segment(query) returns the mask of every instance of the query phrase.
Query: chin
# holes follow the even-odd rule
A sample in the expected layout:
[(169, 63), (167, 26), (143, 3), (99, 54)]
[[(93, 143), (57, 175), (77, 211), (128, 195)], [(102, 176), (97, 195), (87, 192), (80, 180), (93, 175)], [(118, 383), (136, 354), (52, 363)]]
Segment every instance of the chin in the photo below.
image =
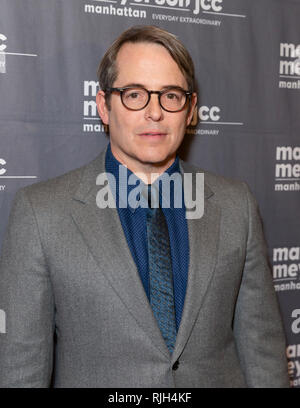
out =
[(172, 155), (161, 154), (157, 154), (149, 153), (151, 154), (143, 155), (144, 156), (139, 158), (141, 163), (147, 164), (158, 165), (162, 165), (170, 160), (171, 160)]

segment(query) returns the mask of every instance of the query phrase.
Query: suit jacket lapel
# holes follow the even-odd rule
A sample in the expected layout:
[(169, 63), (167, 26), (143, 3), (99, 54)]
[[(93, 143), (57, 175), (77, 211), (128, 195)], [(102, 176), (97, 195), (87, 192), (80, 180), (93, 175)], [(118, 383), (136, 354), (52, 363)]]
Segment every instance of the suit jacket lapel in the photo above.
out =
[(129, 311), (160, 351), (164, 354), (169, 357), (169, 353), (158, 326), (146, 295), (136, 266), (127, 243), (119, 217), (117, 209), (113, 208), (99, 209), (96, 204), (96, 195), (100, 188), (96, 183), (96, 179), (97, 175), (105, 171), (105, 150), (97, 159), (87, 166), (79, 187), (72, 201), (72, 216), (85, 241), (101, 270), (106, 276), (111, 285)]
[[(205, 184), (204, 191), (204, 213), (202, 218), (188, 220), (189, 247), (190, 251), (190, 257), (187, 289), (182, 317), (177, 337), (174, 351), (172, 357), (172, 361), (176, 361), (180, 355), (189, 337), (205, 296), (208, 289), (209, 283), (212, 277), (217, 257), (219, 237), (219, 229), (221, 214), (220, 208), (214, 204), (212, 199), (213, 193), (209, 187)], [(195, 173), (195, 169), (186, 163), (181, 163), (184, 172), (188, 172)]]

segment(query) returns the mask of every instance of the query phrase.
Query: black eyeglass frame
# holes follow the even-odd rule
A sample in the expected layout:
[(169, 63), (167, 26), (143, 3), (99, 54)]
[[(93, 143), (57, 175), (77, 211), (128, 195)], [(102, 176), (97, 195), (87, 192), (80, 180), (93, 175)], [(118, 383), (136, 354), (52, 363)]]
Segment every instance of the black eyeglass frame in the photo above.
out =
[[(168, 88), (163, 89), (165, 90), (159, 91), (147, 90), (147, 89), (143, 87), (133, 86), (126, 86), (128, 87), (113, 88), (115, 87), (109, 88), (108, 88), (103, 92), (108, 92), (110, 93), (115, 91), (120, 93), (121, 101), (124, 107), (129, 110), (135, 111), (139, 111), (143, 109), (149, 104), (151, 97), (152, 94), (157, 94), (158, 96), (159, 104), (162, 109), (168, 112), (173, 113), (179, 112), (183, 110), (185, 107), (188, 99), (190, 105), (193, 92), (186, 91), (180, 87), (175, 87), (175, 86)], [(148, 95), (148, 99), (146, 103), (142, 108), (136, 109), (129, 108), (124, 102), (123, 99), (123, 94), (126, 89), (141, 89), (146, 91)], [(162, 106), (161, 101), (161, 95), (167, 92), (173, 89), (174, 89), (182, 91), (185, 95), (185, 101), (183, 105), (180, 109), (175, 111), (173, 109), (172, 111), (167, 109)]]

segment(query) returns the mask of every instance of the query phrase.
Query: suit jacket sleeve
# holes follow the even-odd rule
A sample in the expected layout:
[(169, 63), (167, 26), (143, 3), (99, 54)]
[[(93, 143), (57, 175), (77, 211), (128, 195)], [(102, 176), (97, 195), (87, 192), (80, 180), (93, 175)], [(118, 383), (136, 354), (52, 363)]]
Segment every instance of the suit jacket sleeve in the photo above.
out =
[(249, 225), (248, 230), (246, 258), (240, 290), (236, 305), (234, 323), (234, 330), (238, 352), (248, 386), (253, 387), (289, 387), (285, 351), (285, 339), (281, 317), (276, 294), (273, 285), (261, 223), (256, 202), (246, 185), (245, 185), (248, 203), (248, 217)]
[(6, 326), (5, 333), (0, 333), (0, 387), (49, 387), (51, 378), (53, 355), (54, 309), (54, 301), (51, 286), (37, 224), (33, 209), (26, 195), (26, 191), (20, 190), (17, 194), (13, 204), (5, 239), (3, 245), (2, 254), (0, 262), (0, 307), (6, 314)]

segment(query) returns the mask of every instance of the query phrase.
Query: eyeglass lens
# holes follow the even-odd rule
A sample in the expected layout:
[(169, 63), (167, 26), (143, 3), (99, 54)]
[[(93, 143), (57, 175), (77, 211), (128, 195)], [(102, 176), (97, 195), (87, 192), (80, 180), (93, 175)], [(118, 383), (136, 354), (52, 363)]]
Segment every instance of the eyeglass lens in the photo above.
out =
[[(138, 110), (143, 108), (147, 105), (148, 101), (148, 93), (145, 89), (141, 88), (130, 88), (123, 91), (122, 99), (125, 106), (133, 110)], [(186, 94), (182, 91), (178, 89), (169, 89), (160, 94), (160, 102), (163, 108), (170, 111), (177, 111), (183, 108), (185, 104), (186, 100)]]

